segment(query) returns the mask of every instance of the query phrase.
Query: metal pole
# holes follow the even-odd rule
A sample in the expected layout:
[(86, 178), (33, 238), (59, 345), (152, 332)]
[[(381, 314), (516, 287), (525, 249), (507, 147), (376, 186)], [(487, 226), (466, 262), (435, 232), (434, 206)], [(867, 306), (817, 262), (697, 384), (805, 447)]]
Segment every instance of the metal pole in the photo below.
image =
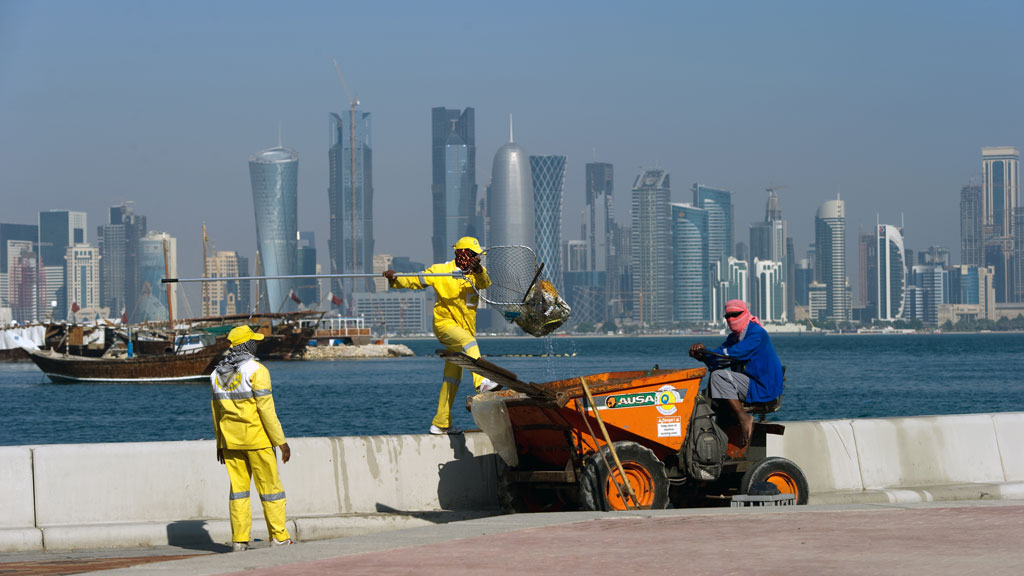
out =
[[(608, 433), (601, 416), (596, 406), (592, 395), (584, 377), (580, 376), (580, 380), (595, 417), (615, 462), (621, 477), (629, 495), (634, 503), (639, 509), (639, 502), (634, 492), (624, 471), (623, 467)], [(626, 501), (627, 509), (630, 504)], [(611, 479), (615, 482), (614, 478)]]
[[(332, 278), (371, 278), (384, 277), (379, 274), (373, 273), (346, 273), (342, 274), (323, 274), (301, 275), (271, 275), (249, 276), (197, 278), (161, 278), (161, 283), (207, 282), (282, 279), (309, 279)], [(395, 277), (464, 277), (460, 271), (451, 273), (396, 273)]]

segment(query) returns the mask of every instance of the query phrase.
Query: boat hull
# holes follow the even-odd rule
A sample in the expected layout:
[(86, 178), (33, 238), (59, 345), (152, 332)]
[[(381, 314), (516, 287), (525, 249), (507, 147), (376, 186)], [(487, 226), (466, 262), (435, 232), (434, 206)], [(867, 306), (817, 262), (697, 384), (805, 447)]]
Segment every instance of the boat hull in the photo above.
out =
[(193, 353), (175, 355), (141, 356), (130, 358), (90, 358), (67, 356), (50, 351), (33, 352), (29, 355), (31, 359), (51, 381), (60, 383), (73, 382), (151, 382), (202, 381), (207, 379), (227, 347), (227, 341), (215, 346), (208, 347)]

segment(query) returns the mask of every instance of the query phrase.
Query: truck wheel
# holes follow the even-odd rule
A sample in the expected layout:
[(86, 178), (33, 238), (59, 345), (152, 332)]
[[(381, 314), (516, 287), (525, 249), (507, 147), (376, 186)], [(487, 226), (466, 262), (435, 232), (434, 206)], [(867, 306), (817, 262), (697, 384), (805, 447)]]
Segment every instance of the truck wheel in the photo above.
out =
[(739, 493), (748, 494), (752, 485), (758, 482), (767, 482), (776, 486), (781, 494), (793, 494), (797, 505), (807, 505), (809, 491), (806, 477), (800, 468), (793, 462), (787, 459), (779, 457), (770, 457), (758, 462), (744, 474), (740, 482)]
[[(651, 450), (634, 442), (623, 441), (614, 443), (614, 447), (641, 509), (665, 509), (669, 503), (667, 474), (664, 465)], [(604, 446), (601, 450), (612, 468), (611, 473), (607, 470), (604, 461), (599, 453), (593, 453), (587, 457), (580, 481), (580, 501), (582, 510), (624, 510), (637, 508), (626, 493), (626, 501), (620, 495), (615, 483), (623, 484), (621, 476), (608, 447)]]

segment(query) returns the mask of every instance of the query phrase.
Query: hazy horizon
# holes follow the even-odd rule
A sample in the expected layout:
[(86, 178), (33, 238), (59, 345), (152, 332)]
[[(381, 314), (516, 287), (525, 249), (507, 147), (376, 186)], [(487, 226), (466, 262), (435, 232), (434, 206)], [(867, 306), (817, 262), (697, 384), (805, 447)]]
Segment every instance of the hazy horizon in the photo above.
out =
[(615, 169), (615, 218), (628, 224), (631, 183), (643, 168), (659, 167), (672, 173), (672, 201), (690, 202), (693, 182), (734, 191), (736, 241), (748, 241), (748, 224), (763, 219), (767, 187), (776, 185), (799, 258), (812, 240), (816, 207), (840, 192), (847, 208), (848, 276), (856, 283), (856, 228), (904, 221), (907, 247), (917, 251), (939, 243), (959, 262), (959, 192), (980, 171), (982, 146), (1024, 146), (1020, 23), (1024, 5), (1013, 2), (938, 5), (926, 2), (827, 5), (811, 2), (701, 4), (619, 3), (364, 3), (176, 2), (38, 2), (2, 0), (0, 4), (0, 116), (3, 222), (36, 224), (39, 211), (58, 209), (87, 211), (90, 243), (112, 206), (131, 200), (152, 228), (178, 237), (179, 276), (200, 276), (202, 222), (216, 248), (254, 256), (257, 245), (247, 158), (281, 141), (299, 153), (299, 228), (316, 232), (319, 263), (327, 265), (328, 113), (346, 111), (348, 99), (331, 63), (335, 58), (372, 122), (376, 251), (431, 261), (430, 108), (476, 108), (477, 183), (483, 196), (495, 151), (508, 140), (508, 114), (515, 118), (515, 140), (531, 154), (567, 155), (562, 240), (578, 238), (585, 163), (611, 162)]

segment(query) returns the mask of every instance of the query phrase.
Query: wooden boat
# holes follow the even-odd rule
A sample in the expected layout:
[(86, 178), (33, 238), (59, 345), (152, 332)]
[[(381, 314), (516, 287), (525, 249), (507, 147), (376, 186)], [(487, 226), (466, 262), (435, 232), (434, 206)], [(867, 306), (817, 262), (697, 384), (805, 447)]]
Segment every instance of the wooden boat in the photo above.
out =
[(206, 380), (229, 346), (227, 340), (218, 340), (216, 344), (187, 353), (115, 358), (111, 357), (95, 358), (67, 355), (52, 351), (36, 351), (29, 354), (30, 359), (54, 382), (154, 382)]

